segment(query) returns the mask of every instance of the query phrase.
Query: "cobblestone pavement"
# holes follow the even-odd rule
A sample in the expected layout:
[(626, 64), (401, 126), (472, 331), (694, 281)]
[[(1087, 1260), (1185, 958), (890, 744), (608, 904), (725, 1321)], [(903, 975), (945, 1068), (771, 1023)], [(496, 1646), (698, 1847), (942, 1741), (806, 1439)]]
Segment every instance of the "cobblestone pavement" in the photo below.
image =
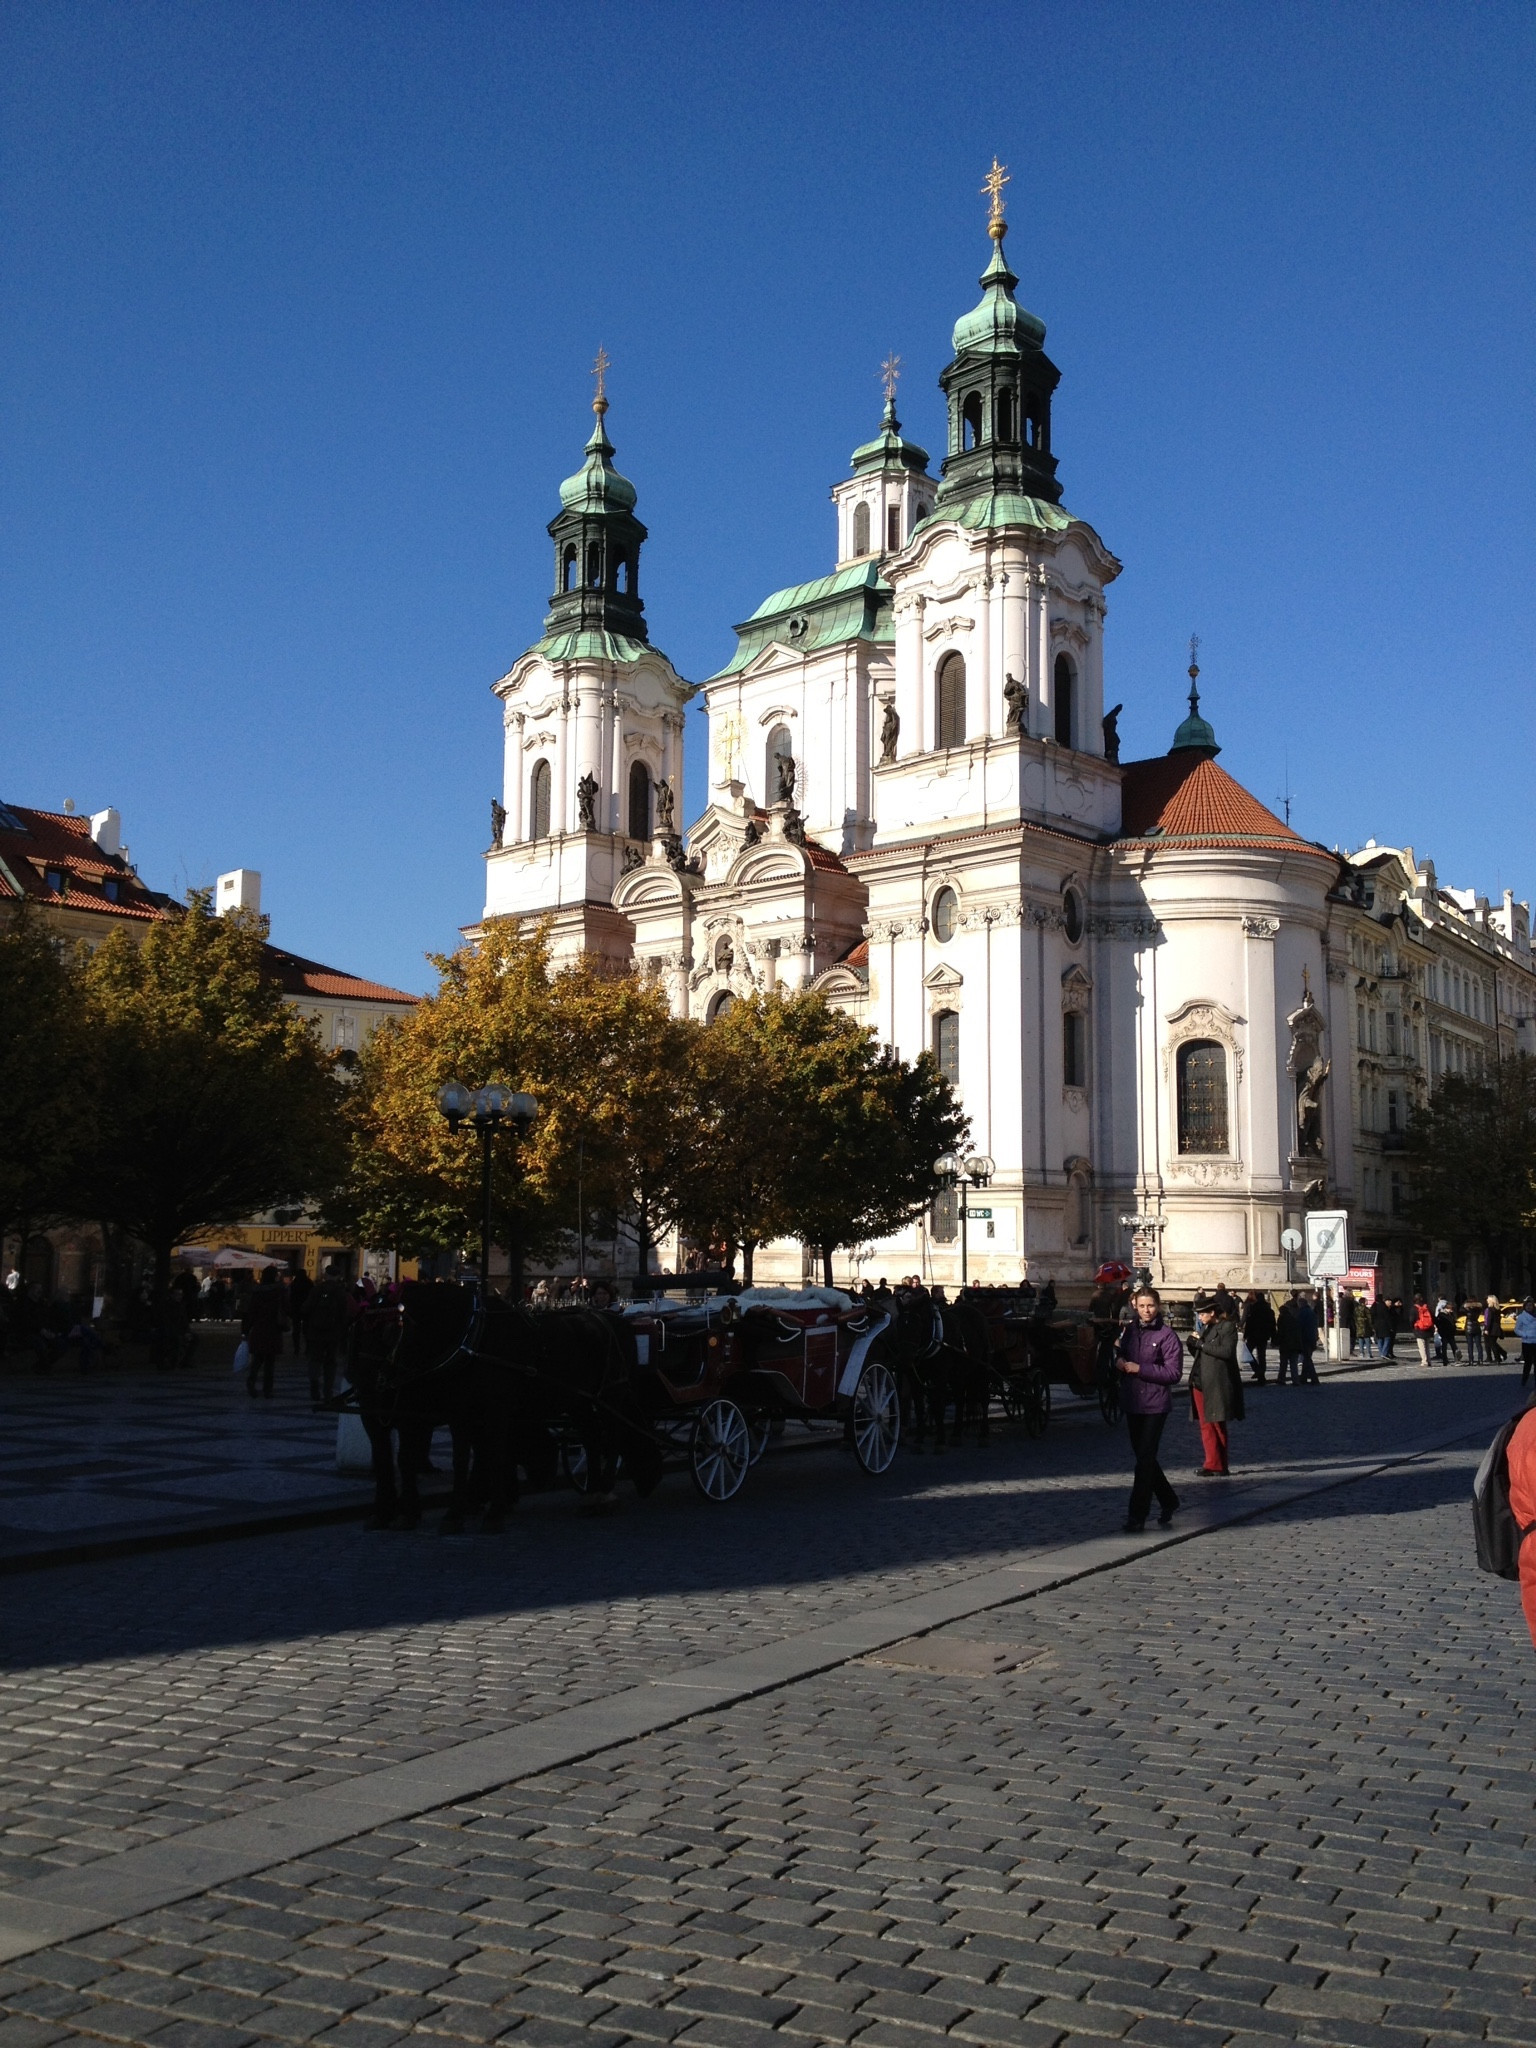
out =
[[(1465, 1504), (1474, 1447), (1353, 1485), (656, 1736), (470, 1805), (436, 1812), (0, 1971), (0, 2048), (96, 2037), (204, 2048), (316, 2037), (373, 2048), (402, 2038), (683, 2041), (715, 2048), (765, 2035), (916, 2045), (937, 2032), (975, 2043), (1532, 2040), (1531, 1732), (1518, 1701), (1534, 1665), (1511, 1588), (1472, 1571)], [(6, 1623), (7, 1882), (631, 1682), (810, 1625), (845, 1606), (986, 1569), (1029, 1545), (1097, 1532), (1124, 1502), (1120, 1441), (1086, 1422), (1032, 1444), (909, 1462), (889, 1497), (829, 1460), (785, 1461), (721, 1516), (674, 1487), (614, 1522), (587, 1524), (551, 1500), (500, 1544), (315, 1532), (45, 1575)], [(1510, 1389), (1503, 1374), (1414, 1376), (1408, 1370), (1253, 1397), (1239, 1452), (1253, 1464), (1314, 1466), (1453, 1424)]]
[(197, 1527), (217, 1522), (369, 1498), (369, 1486), (335, 1472), (336, 1418), (310, 1412), (306, 1366), (286, 1351), (279, 1365), (276, 1399), (252, 1401), (229, 1369), (239, 1331), (234, 1326), (198, 1325), (199, 1367), (170, 1375), (113, 1365), (81, 1377), (70, 1361), (44, 1377), (8, 1372), (0, 1384), (7, 1425), (0, 1437), (0, 1559), (16, 1558), (64, 1544)]

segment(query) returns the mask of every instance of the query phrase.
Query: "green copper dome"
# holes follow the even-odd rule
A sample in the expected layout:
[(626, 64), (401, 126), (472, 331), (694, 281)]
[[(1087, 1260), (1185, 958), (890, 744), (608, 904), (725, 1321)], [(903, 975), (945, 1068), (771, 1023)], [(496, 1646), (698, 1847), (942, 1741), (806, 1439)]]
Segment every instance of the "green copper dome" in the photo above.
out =
[(984, 353), (1042, 348), (1046, 331), (1044, 323), (1016, 303), (1012, 294), (1019, 281), (1006, 262), (1000, 237), (996, 239), (993, 256), (980, 280), (984, 295), (979, 305), (954, 324), (952, 343), (956, 356), (965, 351)]
[(1200, 714), (1197, 682), (1199, 671), (1198, 665), (1192, 658), (1189, 672), (1191, 683), (1189, 698), (1189, 715), (1178, 725), (1170, 752), (1187, 750), (1199, 751), (1212, 758), (1221, 751), (1212, 724)]
[(606, 434), (603, 415), (600, 411), (593, 433), (585, 447), (587, 459), (581, 470), (561, 484), (559, 493), (563, 510), (589, 512), (632, 511), (636, 503), (636, 490), (632, 483), (613, 468), (611, 459), (615, 451)]
[(854, 474), (885, 470), (907, 469), (920, 473), (926, 471), (929, 458), (927, 451), (903, 438), (893, 396), (887, 399), (879, 437), (857, 448), (851, 459), (851, 467)]

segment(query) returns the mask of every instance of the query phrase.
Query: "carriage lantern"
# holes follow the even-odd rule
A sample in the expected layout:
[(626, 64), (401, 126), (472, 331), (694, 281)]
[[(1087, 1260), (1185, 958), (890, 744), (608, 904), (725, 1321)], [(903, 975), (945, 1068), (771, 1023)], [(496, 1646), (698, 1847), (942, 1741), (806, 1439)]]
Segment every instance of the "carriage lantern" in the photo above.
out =
[(960, 1189), (961, 1288), (968, 1286), (968, 1252), (967, 1213), (969, 1192), (988, 1186), (996, 1170), (994, 1159), (986, 1155), (976, 1154), (963, 1159), (953, 1152), (942, 1155), (934, 1164), (934, 1171), (950, 1186)]
[[(488, 1291), (491, 1236), (492, 1145), (495, 1131), (502, 1122), (511, 1122), (516, 1140), (522, 1136), (538, 1111), (535, 1098), (493, 1082), (473, 1092), (457, 1081), (449, 1081), (438, 1092), (437, 1103), (454, 1135), (465, 1120), (472, 1122), (481, 1139), (481, 1245), (480, 1280), (482, 1291)], [(512, 1292), (515, 1299), (521, 1290), (520, 1262), (514, 1255), (512, 1263)]]

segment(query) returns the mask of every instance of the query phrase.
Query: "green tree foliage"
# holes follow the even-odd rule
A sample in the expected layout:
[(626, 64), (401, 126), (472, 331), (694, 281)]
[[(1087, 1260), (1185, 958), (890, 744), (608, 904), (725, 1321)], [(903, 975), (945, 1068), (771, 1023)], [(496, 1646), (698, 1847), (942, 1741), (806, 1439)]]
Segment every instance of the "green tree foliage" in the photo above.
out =
[(1484, 1079), (1455, 1076), (1442, 1079), (1429, 1103), (1415, 1112), (1409, 1128), (1406, 1155), (1411, 1183), (1406, 1212), (1427, 1235), (1450, 1243), (1456, 1252), (1475, 1244), (1485, 1252), (1495, 1284), (1514, 1277), (1519, 1263), (1529, 1258), (1536, 1235), (1536, 1061), (1522, 1054), (1499, 1063)]
[(78, 1169), (90, 1119), (89, 1072), (86, 1066), (70, 957), (59, 947), (29, 902), (24, 898), (0, 928), (0, 1237), (46, 1227), (68, 1214), (78, 1192)]
[(83, 1039), (89, 1053), (90, 1134), (75, 1166), (75, 1211), (120, 1226), (153, 1254), (157, 1292), (168, 1283), (172, 1249), (178, 1242), (282, 1203), (301, 1202), (321, 1192), (339, 1167), (338, 1085), (331, 1058), (287, 1001), (264, 965), (265, 920), (246, 912), (214, 916), (207, 892), (193, 892), (184, 913), (152, 925), (138, 944), (119, 931), (77, 963), (75, 981)]

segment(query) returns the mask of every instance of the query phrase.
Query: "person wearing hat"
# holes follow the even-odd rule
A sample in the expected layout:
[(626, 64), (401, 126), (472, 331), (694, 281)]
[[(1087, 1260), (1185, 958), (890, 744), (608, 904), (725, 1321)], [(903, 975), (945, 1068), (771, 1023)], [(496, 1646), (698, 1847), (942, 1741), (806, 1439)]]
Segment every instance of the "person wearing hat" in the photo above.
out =
[(1193, 1413), (1201, 1434), (1204, 1455), (1198, 1476), (1227, 1476), (1229, 1472), (1228, 1422), (1244, 1417), (1243, 1395), (1237, 1360), (1238, 1331), (1229, 1296), (1200, 1293), (1195, 1298), (1196, 1331), (1188, 1340), (1192, 1360), (1190, 1382)]

